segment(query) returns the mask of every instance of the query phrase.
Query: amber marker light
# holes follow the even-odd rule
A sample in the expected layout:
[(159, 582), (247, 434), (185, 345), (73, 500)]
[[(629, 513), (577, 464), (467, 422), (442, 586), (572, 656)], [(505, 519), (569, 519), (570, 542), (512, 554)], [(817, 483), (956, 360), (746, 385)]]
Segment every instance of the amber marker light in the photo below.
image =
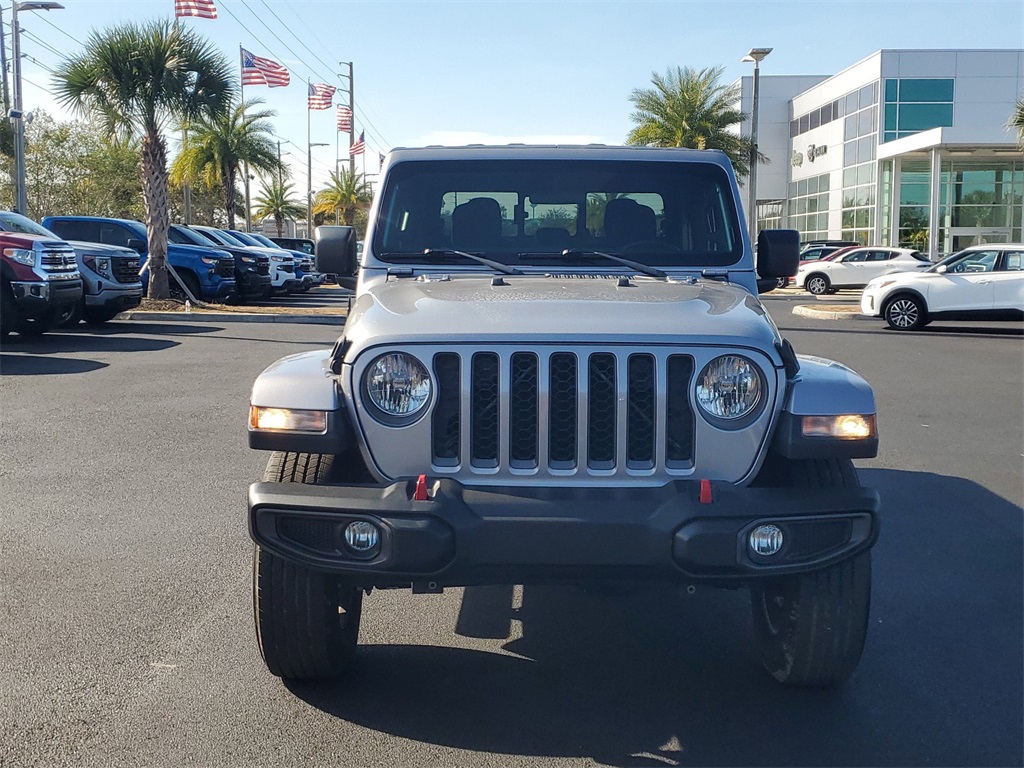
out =
[(297, 432), (324, 434), (327, 429), (327, 415), (326, 411), (288, 409), (251, 406), (250, 413), (250, 428), (255, 430), (268, 431)]
[(802, 434), (807, 437), (826, 437), (851, 440), (872, 438), (876, 436), (875, 415), (864, 415), (848, 414), (831, 416), (804, 416), (802, 420)]

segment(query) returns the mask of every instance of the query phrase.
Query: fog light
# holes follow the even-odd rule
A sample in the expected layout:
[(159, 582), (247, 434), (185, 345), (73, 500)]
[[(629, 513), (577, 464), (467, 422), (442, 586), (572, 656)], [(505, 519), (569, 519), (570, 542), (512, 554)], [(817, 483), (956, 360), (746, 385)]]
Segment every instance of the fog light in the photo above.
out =
[(353, 550), (360, 553), (366, 553), (377, 547), (380, 540), (379, 529), (371, 523), (364, 521), (354, 521), (347, 526), (344, 533), (346, 544)]
[(784, 538), (781, 529), (774, 525), (761, 525), (752, 530), (749, 536), (749, 543), (750, 547), (757, 555), (764, 556), (771, 556), (777, 554), (782, 547)]

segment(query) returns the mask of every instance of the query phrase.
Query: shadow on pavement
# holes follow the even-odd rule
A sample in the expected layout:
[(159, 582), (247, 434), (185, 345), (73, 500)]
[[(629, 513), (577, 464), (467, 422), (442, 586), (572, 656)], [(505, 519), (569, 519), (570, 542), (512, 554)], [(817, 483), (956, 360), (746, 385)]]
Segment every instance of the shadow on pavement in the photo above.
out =
[(167, 339), (147, 338), (121, 334), (90, 334), (68, 333), (58, 331), (31, 338), (17, 338), (13, 336), (4, 342), (5, 351), (44, 354), (67, 352), (124, 352), (157, 351), (177, 346), (181, 343)]
[(58, 332), (83, 335), (114, 336), (133, 333), (138, 334), (161, 335), (192, 335), (216, 332), (223, 330), (223, 326), (214, 326), (184, 323), (138, 322), (132, 321), (115, 321), (100, 326), (80, 325), (72, 327), (61, 328)]
[(1019, 338), (1024, 336), (1024, 326), (1008, 323), (1004, 326), (952, 326), (930, 325), (918, 331), (896, 331), (882, 325), (874, 329), (850, 326), (860, 321), (831, 321), (823, 320), (818, 322), (829, 323), (827, 327), (816, 327), (805, 325), (791, 326), (777, 320), (778, 329), (784, 333), (789, 331), (814, 333), (883, 335), (905, 337), (943, 337), (956, 336), (998, 338), (1014, 337)]
[(505, 653), (460, 648), (404, 645), (359, 647), (357, 667), (339, 684), (288, 684), (291, 691), (311, 705), (347, 721), (407, 739), (494, 754), (589, 758), (611, 766), (712, 765), (1022, 765), (1022, 509), (967, 480), (919, 472), (866, 470), (861, 481), (880, 490), (884, 503), (882, 536), (874, 552), (874, 595), (867, 647), (859, 669), (848, 683), (837, 690), (795, 690), (781, 687), (760, 670), (752, 645), (747, 594), (699, 588), (692, 596), (679, 589), (646, 586), (626, 593), (560, 586), (527, 586), (520, 610), (512, 609), (510, 589), (466, 590), (458, 627), (487, 638), (518, 621), (522, 635), (504, 644)]
[(107, 367), (106, 363), (90, 360), (82, 360), (71, 358), (0, 354), (0, 376), (21, 375), (47, 375), (83, 373)]

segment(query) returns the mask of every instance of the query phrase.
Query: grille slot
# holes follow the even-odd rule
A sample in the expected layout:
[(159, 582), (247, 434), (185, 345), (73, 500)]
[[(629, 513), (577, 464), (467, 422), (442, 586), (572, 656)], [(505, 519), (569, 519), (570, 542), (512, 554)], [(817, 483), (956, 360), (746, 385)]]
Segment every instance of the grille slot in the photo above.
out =
[(615, 467), (615, 461), (617, 393), (615, 355), (608, 353), (599, 353), (590, 355), (588, 370), (588, 466), (593, 469), (609, 470)]
[(656, 385), (654, 357), (648, 354), (633, 354), (628, 358), (627, 399), (627, 463), (630, 468), (639, 469), (648, 469), (654, 467), (656, 402)]
[(460, 359), (457, 353), (440, 353), (434, 356), (434, 368), (437, 384), (437, 402), (432, 413), (432, 451), (434, 464), (442, 466), (456, 466), (460, 460), (460, 430), (461, 426), (460, 411)]
[(428, 422), (432, 465), (441, 472), (479, 475), (525, 474), (554, 477), (569, 475), (599, 477), (650, 476), (667, 471), (686, 472), (694, 468), (698, 422), (691, 405), (696, 362), (693, 356), (666, 351), (578, 346), (568, 349), (436, 349), (430, 359), (436, 392)]
[(537, 466), (538, 460), (538, 357), (532, 353), (519, 352), (511, 355), (511, 368), (509, 425), (510, 463), (512, 467), (519, 469), (529, 469)]
[(499, 359), (497, 353), (481, 352), (473, 355), (472, 362), (471, 409), (470, 427), (471, 431), (471, 462), (474, 466), (486, 468), (498, 467), (499, 425)]
[(577, 439), (577, 402), (578, 394), (577, 371), (577, 357), (572, 353), (561, 352), (552, 354), (550, 358), (549, 415), (549, 466), (554, 469), (571, 469), (576, 467)]
[(681, 355), (671, 355), (667, 362), (666, 413), (666, 465), (673, 468), (692, 466), (694, 437), (694, 416), (689, 399), (690, 385), (693, 375), (694, 363), (692, 357)]

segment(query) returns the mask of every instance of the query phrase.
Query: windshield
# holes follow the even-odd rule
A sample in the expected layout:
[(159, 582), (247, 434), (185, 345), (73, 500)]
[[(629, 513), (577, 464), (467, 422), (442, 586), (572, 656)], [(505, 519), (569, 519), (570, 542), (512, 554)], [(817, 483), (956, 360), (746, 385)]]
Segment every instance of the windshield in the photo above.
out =
[(267, 247), (284, 250), (281, 246), (262, 235), (254, 233), (250, 233), (249, 237), (255, 240), (260, 244)]
[(198, 228), (197, 226), (196, 231), (200, 233), (207, 238), (217, 244), (237, 247), (241, 244), (226, 236), (226, 234), (218, 230), (210, 228)]
[(722, 266), (735, 263), (742, 257), (742, 240), (727, 174), (721, 167), (710, 163), (634, 161), (450, 160), (431, 162), (408, 162), (395, 165), (389, 174), (373, 245), (380, 260), (409, 262), (426, 249), (452, 249), (470, 252), (511, 265), (578, 264), (580, 260), (561, 256), (563, 250), (604, 251), (652, 266)]
[(207, 247), (219, 245), (218, 243), (191, 229), (177, 225), (170, 225), (168, 235), (169, 241), (175, 244), (192, 245)]
[(999, 254), (998, 246), (988, 249), (977, 249), (958, 252), (951, 255), (942, 260), (926, 271), (935, 273), (940, 266), (944, 266), (946, 274), (953, 274), (987, 272), (993, 271)]
[(60, 239), (58, 236), (30, 219), (20, 214), (4, 211), (0, 211), (0, 229), (7, 232), (29, 234), (50, 237), (56, 239)]
[(262, 244), (250, 235), (236, 231), (228, 230), (226, 234), (244, 245), (261, 247)]

